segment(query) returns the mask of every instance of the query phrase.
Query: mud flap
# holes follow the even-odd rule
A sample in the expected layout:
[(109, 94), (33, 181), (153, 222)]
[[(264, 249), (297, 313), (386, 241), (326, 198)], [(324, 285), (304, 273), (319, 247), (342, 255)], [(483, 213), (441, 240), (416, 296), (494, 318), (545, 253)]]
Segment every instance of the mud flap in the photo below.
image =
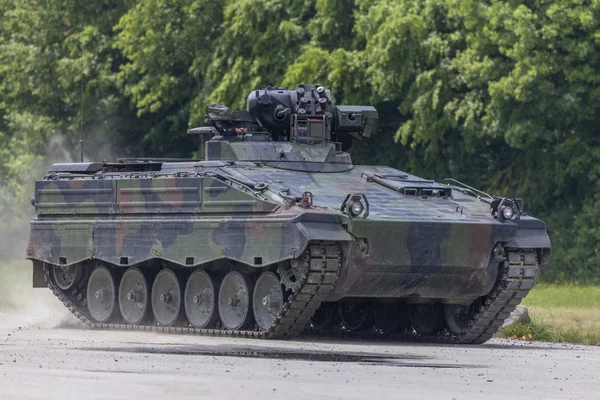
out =
[(32, 287), (35, 288), (46, 288), (47, 284), (43, 268), (43, 263), (40, 261), (33, 260)]

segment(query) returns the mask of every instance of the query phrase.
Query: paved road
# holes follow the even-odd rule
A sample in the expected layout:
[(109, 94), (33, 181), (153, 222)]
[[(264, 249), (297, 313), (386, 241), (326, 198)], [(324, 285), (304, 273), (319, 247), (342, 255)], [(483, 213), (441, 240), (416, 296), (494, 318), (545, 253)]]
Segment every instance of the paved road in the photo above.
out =
[(356, 399), (521, 399), (600, 399), (600, 348), (580, 346), (516, 343), (496, 339), (483, 346), (449, 346), (382, 343), (316, 341), (266, 341), (167, 335), (151, 333), (90, 331), (83, 329), (60, 309), (35, 307), (23, 313), (0, 312), (0, 399), (7, 399), (170, 399), (176, 398), (263, 399), (316, 399), (333, 398)]

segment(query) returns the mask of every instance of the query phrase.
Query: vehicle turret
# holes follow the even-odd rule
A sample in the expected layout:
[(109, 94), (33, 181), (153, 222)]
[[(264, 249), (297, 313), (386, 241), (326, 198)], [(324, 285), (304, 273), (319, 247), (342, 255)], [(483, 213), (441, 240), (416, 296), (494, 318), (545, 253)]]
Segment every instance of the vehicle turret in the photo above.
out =
[(231, 113), (227, 107), (216, 103), (210, 105), (207, 117), (212, 126), (190, 129), (189, 134), (208, 134), (212, 136), (212, 140), (219, 141), (287, 142), (311, 145), (338, 143), (337, 150), (345, 151), (350, 148), (354, 139), (360, 139), (369, 137), (378, 119), (377, 111), (371, 106), (356, 106), (336, 105), (330, 91), (321, 85), (298, 84), (294, 90), (268, 86), (266, 89), (253, 91), (247, 96), (246, 110)]

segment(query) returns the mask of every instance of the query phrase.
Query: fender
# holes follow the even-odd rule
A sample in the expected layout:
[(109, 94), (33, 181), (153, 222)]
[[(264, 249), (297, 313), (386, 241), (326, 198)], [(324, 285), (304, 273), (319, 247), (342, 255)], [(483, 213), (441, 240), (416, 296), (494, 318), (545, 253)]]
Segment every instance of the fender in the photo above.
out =
[(529, 229), (523, 228), (518, 229), (514, 238), (503, 245), (507, 248), (537, 249), (540, 255), (540, 265), (544, 265), (549, 263), (551, 256), (551, 241), (544, 227), (540, 228)]

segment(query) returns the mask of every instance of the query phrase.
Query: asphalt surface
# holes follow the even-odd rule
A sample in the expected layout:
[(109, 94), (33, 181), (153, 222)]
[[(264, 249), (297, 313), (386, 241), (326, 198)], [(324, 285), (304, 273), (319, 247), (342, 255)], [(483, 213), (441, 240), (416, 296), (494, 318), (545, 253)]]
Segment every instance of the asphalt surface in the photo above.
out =
[(51, 299), (44, 296), (43, 302), (18, 311), (0, 311), (0, 399), (174, 399), (178, 398), (259, 399), (482, 399), (600, 399), (600, 347), (517, 342), (495, 339), (481, 346), (429, 345), (405, 343), (325, 340), (273, 341), (188, 336), (124, 331), (114, 332), (84, 330)]

